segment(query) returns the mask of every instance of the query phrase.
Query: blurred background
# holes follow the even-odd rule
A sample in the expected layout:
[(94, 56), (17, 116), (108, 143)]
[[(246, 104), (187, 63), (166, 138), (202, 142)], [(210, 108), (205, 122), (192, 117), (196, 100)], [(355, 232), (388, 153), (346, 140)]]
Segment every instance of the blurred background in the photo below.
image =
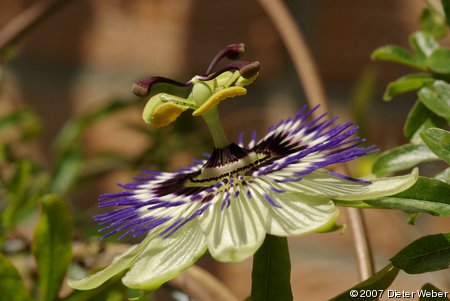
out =
[[(92, 177), (66, 188), (75, 219), (78, 238), (85, 239), (97, 234), (90, 216), (98, 212), (96, 199), (99, 193), (118, 191), (114, 183), (129, 181), (141, 169), (157, 169), (174, 170), (186, 165), (211, 147), (207, 130), (201, 121), (188, 116), (182, 117), (179, 124), (159, 130), (144, 127), (140, 115), (146, 101), (133, 95), (130, 88), (134, 81), (154, 75), (159, 75), (183, 81), (203, 72), (219, 49), (231, 43), (242, 42), (246, 44), (245, 60), (261, 61), (260, 77), (250, 88), (247, 96), (225, 102), (221, 107), (223, 123), (231, 140), (242, 131), (248, 135), (256, 128), (260, 138), (269, 125), (296, 113), (306, 100), (291, 60), (275, 28), (258, 1), (158, 0), (116, 0), (102, 1), (72, 0), (60, 2), (57, 8), (18, 39), (5, 53), (1, 68), (0, 116), (19, 108), (29, 108), (36, 113), (41, 125), (40, 138), (19, 151), (33, 156), (44, 166), (52, 167), (55, 163), (55, 141), (69, 121), (116, 101), (127, 101), (133, 103), (90, 126), (80, 138), (71, 142), (84, 156), (93, 157), (99, 154), (119, 154), (125, 160), (96, 161), (86, 173)], [(418, 20), (426, 1), (419, 0), (305, 0), (285, 2), (305, 36), (323, 81), (333, 116), (339, 116), (341, 121), (358, 120), (363, 136), (383, 149), (404, 143), (402, 128), (407, 112), (416, 99), (414, 93), (407, 94), (390, 103), (382, 102), (382, 95), (388, 82), (398, 78), (410, 70), (395, 64), (371, 62), (370, 55), (373, 50), (385, 44), (396, 44), (408, 47), (408, 35), (418, 29)], [(292, 283), (296, 300), (326, 300), (358, 282), (351, 235), (349, 229), (328, 234), (317, 234), (291, 239)], [(384, 267), (395, 253), (414, 239), (424, 235), (450, 229), (448, 220), (422, 215), (413, 227), (405, 222), (408, 215), (393, 211), (365, 210), (377, 269)], [(250, 294), (251, 260), (236, 264), (220, 264), (206, 256), (198, 263), (215, 275), (242, 300)], [(448, 271), (417, 276), (401, 275), (392, 285), (393, 290), (418, 290), (424, 282), (432, 282), (445, 291), (450, 291)], [(38, 1), (17, 0), (0, 2), (0, 30)], [(370, 162), (358, 161), (353, 173), (360, 175), (367, 173)], [(345, 214), (340, 220), (345, 224)]]

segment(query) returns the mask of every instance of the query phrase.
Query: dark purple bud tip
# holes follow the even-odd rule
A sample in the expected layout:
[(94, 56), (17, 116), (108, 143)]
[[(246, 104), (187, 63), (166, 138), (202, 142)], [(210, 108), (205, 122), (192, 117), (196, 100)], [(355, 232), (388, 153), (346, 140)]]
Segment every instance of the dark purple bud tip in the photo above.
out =
[(231, 44), (220, 50), (213, 59), (205, 73), (205, 75), (209, 75), (212, 71), (219, 61), (226, 57), (227, 58), (233, 60), (240, 58), (244, 53), (245, 51), (245, 45), (242, 43), (237, 43), (235, 44)]
[(232, 60), (239, 59), (244, 54), (245, 50), (245, 44), (241, 43), (236, 43), (238, 44), (232, 44), (227, 46), (224, 50), (225, 50), (225, 54), (227, 58)]
[(251, 62), (245, 65), (241, 68), (240, 67), (239, 71), (242, 77), (248, 79), (252, 77), (258, 73), (260, 66), (260, 62), (258, 61), (253, 61), (255, 62)]
[(132, 85), (132, 90), (134, 94), (140, 97), (145, 97), (149, 95), (149, 92), (148, 87), (142, 86), (140, 82), (137, 82)]

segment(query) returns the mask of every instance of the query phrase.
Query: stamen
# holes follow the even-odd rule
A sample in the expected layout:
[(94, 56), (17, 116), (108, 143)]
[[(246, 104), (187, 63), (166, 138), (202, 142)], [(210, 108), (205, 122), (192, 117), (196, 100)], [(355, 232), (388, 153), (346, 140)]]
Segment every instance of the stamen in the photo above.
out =
[(144, 80), (140, 80), (136, 82), (132, 85), (132, 90), (134, 94), (141, 97), (145, 97), (149, 95), (152, 86), (158, 83), (165, 83), (170, 84), (181, 87), (186, 87), (192, 85), (192, 82), (189, 81), (185, 83), (183, 83), (167, 78), (158, 76), (154, 76)]
[(238, 70), (242, 77), (248, 79), (257, 74), (259, 70), (260, 64), (258, 61), (251, 62), (245, 61), (235, 61), (237, 62), (232, 62), (227, 65), (223, 68), (216, 72), (200, 76), (197, 76), (184, 84), (192, 84), (196, 80), (206, 81), (211, 80), (228, 71), (233, 71)]

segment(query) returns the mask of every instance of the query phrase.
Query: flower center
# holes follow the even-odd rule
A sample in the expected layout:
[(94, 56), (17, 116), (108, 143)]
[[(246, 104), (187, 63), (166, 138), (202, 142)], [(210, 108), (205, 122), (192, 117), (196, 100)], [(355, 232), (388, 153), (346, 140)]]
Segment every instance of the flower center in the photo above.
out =
[(270, 156), (245, 149), (233, 143), (226, 147), (221, 149), (216, 148), (207, 162), (202, 169), (199, 175), (191, 179), (190, 182), (195, 186), (199, 184), (206, 185), (224, 178), (228, 178), (238, 174), (245, 176), (246, 172), (256, 166), (262, 163), (270, 158)]
[(154, 192), (161, 196), (171, 194), (190, 196), (198, 193), (222, 181), (227, 184), (235, 177), (239, 178), (244, 181), (249, 171), (258, 166), (271, 159), (270, 154), (256, 152), (242, 148), (232, 142), (231, 144), (223, 148), (215, 148), (210, 157), (201, 170), (190, 173), (181, 173), (172, 178), (161, 183), (155, 188)]

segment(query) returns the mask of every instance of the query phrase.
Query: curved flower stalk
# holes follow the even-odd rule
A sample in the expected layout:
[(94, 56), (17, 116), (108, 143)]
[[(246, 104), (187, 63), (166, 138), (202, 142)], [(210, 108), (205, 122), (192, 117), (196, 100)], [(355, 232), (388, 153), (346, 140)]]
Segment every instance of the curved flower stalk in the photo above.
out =
[(110, 266), (84, 279), (69, 281), (72, 287), (78, 289), (93, 289), (119, 273), (129, 270), (122, 279), (125, 285), (132, 288), (154, 289), (177, 275), (190, 266), (208, 250), (215, 259), (225, 262), (241, 261), (253, 255), (263, 243), (266, 234), (286, 237), (326, 231), (333, 228), (338, 213), (334, 199), (349, 206), (357, 204), (362, 200), (394, 194), (411, 186), (417, 178), (417, 172), (404, 176), (367, 181), (352, 178), (326, 169), (330, 165), (349, 161), (376, 151), (375, 146), (361, 147), (363, 140), (354, 136), (358, 128), (352, 123), (339, 124), (335, 119), (328, 120), (325, 114), (311, 121), (307, 120), (315, 109), (307, 110), (306, 106), (294, 117), (283, 121), (271, 128), (265, 136), (258, 141), (255, 134), (245, 143), (242, 134), (236, 143), (228, 143), (218, 120), (216, 107), (212, 105), (214, 114), (203, 116), (210, 128), (216, 145), (212, 153), (188, 167), (174, 172), (143, 171), (143, 176), (135, 178), (134, 182), (119, 185), (125, 190), (117, 193), (105, 194), (100, 197), (100, 207), (117, 206), (115, 210), (97, 215), (95, 219), (102, 227), (106, 237), (114, 234), (138, 236), (146, 236), (142, 242), (132, 247), (124, 254), (116, 258)]

